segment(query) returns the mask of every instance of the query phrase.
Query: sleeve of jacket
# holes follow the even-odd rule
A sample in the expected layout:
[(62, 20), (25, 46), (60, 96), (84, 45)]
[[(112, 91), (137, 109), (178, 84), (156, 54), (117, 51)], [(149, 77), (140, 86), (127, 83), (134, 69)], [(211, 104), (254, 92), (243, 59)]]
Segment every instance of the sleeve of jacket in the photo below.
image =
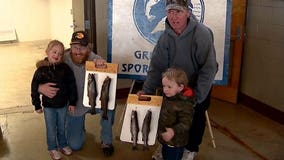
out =
[(148, 94), (154, 94), (157, 88), (161, 87), (161, 80), (162, 74), (168, 67), (168, 51), (165, 44), (166, 43), (165, 38), (166, 37), (162, 35), (154, 49), (152, 53), (152, 56), (149, 67), (149, 71), (148, 71), (146, 79), (143, 86), (143, 91)]
[(40, 93), (38, 91), (39, 84), (40, 74), (39, 69), (37, 69), (34, 74), (31, 84), (31, 95), (32, 103), (35, 107), (35, 111), (36, 110), (43, 108), (41, 106)]
[(100, 59), (104, 59), (102, 57), (98, 55), (93, 52), (91, 52), (89, 56), (89, 60)]
[(76, 106), (77, 98), (78, 98), (77, 91), (76, 82), (75, 77), (73, 72), (67, 64), (65, 65), (66, 67), (66, 84), (68, 84), (68, 85), (67, 89), (68, 87), (69, 99), (69, 105), (71, 105)]
[(197, 60), (199, 69), (197, 83), (197, 87), (195, 90), (197, 99), (197, 103), (200, 103), (205, 100), (211, 88), (216, 74), (218, 69), (218, 64), (216, 60), (216, 54), (214, 44), (214, 40), (212, 31), (208, 28), (206, 26), (200, 25), (196, 30), (195, 41), (195, 45), (196, 49), (195, 56)]

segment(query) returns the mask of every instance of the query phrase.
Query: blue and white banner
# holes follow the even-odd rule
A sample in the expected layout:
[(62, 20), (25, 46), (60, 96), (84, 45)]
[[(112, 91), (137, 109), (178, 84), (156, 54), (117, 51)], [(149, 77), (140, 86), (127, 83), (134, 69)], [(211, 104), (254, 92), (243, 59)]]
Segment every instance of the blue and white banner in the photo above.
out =
[[(153, 48), (163, 31), (165, 27), (166, 12), (165, 7), (165, 0), (109, 0), (109, 12), (108, 35), (108, 61), (110, 62), (119, 64), (118, 78), (123, 78), (144, 80), (146, 77)], [(230, 30), (231, 26), (231, 12), (232, 0), (192, 0), (193, 8), (193, 13), (201, 23), (205, 24), (210, 28), (211, 28), (214, 34), (214, 40), (219, 68), (215, 78), (215, 84), (225, 85), (228, 83), (229, 67)]]

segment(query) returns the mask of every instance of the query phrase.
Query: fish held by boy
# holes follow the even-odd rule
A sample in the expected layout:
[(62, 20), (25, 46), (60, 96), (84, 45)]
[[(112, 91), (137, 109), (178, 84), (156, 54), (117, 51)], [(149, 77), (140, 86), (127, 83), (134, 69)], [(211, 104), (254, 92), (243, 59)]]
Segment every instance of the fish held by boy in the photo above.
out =
[(149, 110), (147, 110), (147, 112), (144, 118), (142, 128), (142, 140), (144, 144), (143, 149), (144, 150), (149, 150), (148, 146), (148, 142), (150, 130), (152, 116), (152, 112), (149, 108)]
[(87, 94), (89, 98), (89, 105), (91, 106), (91, 110), (90, 113), (92, 114), (96, 114), (95, 108), (96, 106), (96, 98), (98, 94), (97, 91), (96, 81), (95, 78), (95, 74), (89, 73), (88, 76), (88, 90)]
[(130, 126), (131, 138), (132, 142), (133, 140), (133, 145), (132, 149), (135, 150), (137, 150), (137, 146), (138, 136), (139, 128), (138, 121), (137, 112), (136, 110), (132, 110), (131, 115), (131, 122)]
[(111, 78), (107, 76), (104, 81), (101, 89), (101, 94), (100, 98), (101, 104), (101, 108), (103, 112), (103, 119), (107, 120), (108, 119), (107, 112), (108, 108), (109, 96), (109, 91), (111, 80)]

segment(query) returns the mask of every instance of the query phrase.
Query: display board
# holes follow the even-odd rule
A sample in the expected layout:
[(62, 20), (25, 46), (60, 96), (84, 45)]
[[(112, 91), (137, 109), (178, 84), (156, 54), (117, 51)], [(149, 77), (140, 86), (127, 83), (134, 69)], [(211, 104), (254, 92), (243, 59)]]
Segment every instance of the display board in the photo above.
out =
[(94, 92), (96, 92), (95, 101), (94, 99), (95, 107), (96, 108), (101, 108), (101, 102), (102, 88), (103, 84), (107, 77), (108, 77), (110, 81), (109, 86), (108, 93), (107, 98), (108, 96), (107, 109), (112, 110), (115, 108), (116, 91), (117, 81), (118, 64), (109, 63), (105, 64), (108, 66), (105, 68), (98, 68), (96, 67), (94, 62), (92, 61), (87, 61), (86, 64), (86, 69), (84, 90), (83, 101), (84, 106), (89, 107), (91, 107), (90, 102), (90, 96), (88, 95), (89, 89), (89, 85), (88, 83), (90, 80), (89, 76), (92, 75), (94, 76), (94, 88), (95, 86)]
[[(158, 39), (165, 27), (166, 12), (165, 7), (165, 0), (135, 0), (131, 1), (127, 0), (109, 0), (109, 11), (108, 34), (108, 61), (110, 62), (119, 64), (118, 78), (124, 78), (140, 80), (145, 80), (151, 58), (152, 51)], [(192, 12), (200, 22), (211, 28), (214, 34), (214, 40), (219, 68), (215, 78), (214, 84), (226, 85), (228, 83), (229, 69), (230, 30), (231, 26), (231, 12), (232, 0), (192, 0), (193, 8)]]
[(133, 143), (133, 139), (131, 137), (131, 121), (132, 111), (136, 111), (137, 113), (138, 125), (138, 135), (137, 144), (144, 144), (144, 141), (142, 140), (143, 124), (144, 119), (148, 110), (150, 110), (152, 114), (151, 118), (149, 135), (148, 136), (148, 145), (154, 145), (155, 143), (157, 133), (158, 123), (159, 116), (162, 103), (162, 96), (157, 96), (143, 95), (152, 98), (147, 101), (143, 100), (141, 101), (136, 94), (129, 94), (126, 104), (126, 110), (124, 116), (123, 123), (121, 131), (120, 140), (126, 142)]

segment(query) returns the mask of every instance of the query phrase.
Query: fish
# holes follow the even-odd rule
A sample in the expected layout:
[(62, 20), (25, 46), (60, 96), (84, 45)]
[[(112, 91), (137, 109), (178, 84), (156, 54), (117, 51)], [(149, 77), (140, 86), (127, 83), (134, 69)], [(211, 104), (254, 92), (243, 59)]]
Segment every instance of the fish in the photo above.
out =
[(148, 110), (147, 111), (143, 121), (142, 128), (142, 136), (143, 146), (143, 150), (149, 150), (148, 143), (149, 136), (151, 123), (152, 116), (152, 112), (150, 109)]
[(96, 81), (95, 78), (95, 74), (91, 73), (89, 73), (88, 76), (88, 90), (87, 95), (89, 98), (89, 104), (91, 107), (91, 111), (89, 112), (93, 115), (94, 114), (96, 114), (95, 107), (96, 109), (96, 99), (98, 94), (97, 89)]
[(111, 79), (108, 75), (104, 80), (102, 85), (101, 92), (100, 100), (101, 102), (101, 108), (103, 111), (103, 119), (107, 120), (108, 119), (107, 112), (108, 108), (109, 96), (109, 91), (111, 80)]
[(138, 119), (137, 112), (136, 110), (132, 110), (131, 115), (131, 120), (130, 129), (131, 135), (131, 139), (133, 143), (133, 147), (132, 148), (133, 150), (137, 150), (137, 144), (138, 138), (139, 128)]

